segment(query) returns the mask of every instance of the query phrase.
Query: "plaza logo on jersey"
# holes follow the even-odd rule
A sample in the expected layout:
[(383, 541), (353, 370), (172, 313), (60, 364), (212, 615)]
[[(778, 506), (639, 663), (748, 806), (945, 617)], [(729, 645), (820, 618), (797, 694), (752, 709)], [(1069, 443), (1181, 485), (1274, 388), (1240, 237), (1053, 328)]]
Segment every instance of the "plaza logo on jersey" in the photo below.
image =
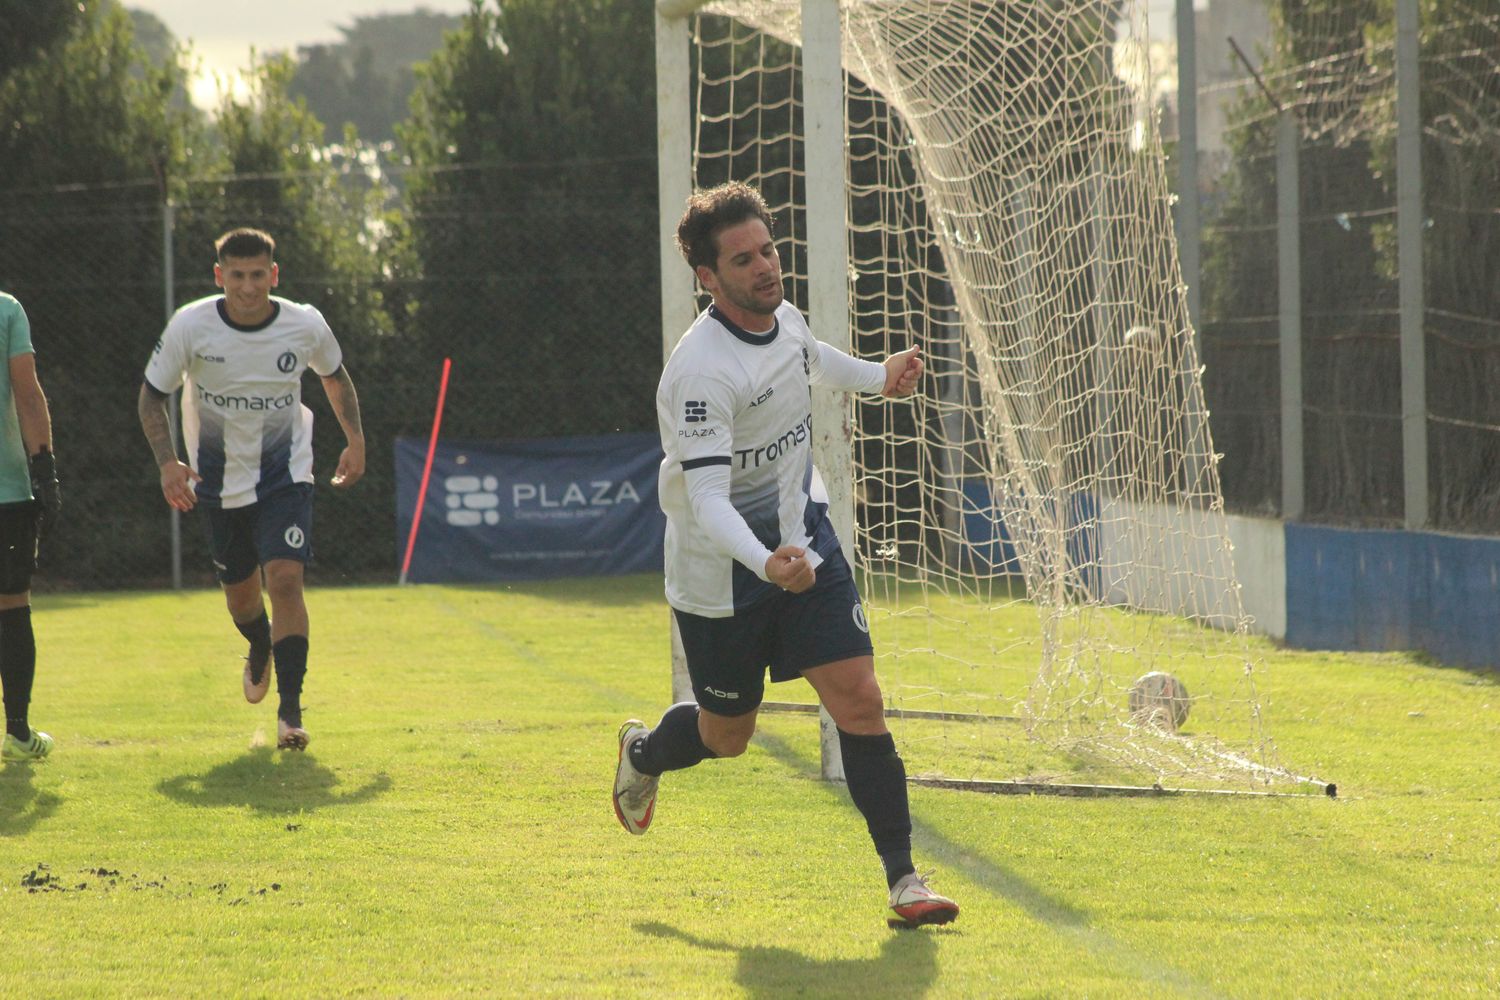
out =
[(852, 614), (854, 623), (863, 633), (868, 633), (869, 629), (866, 617), (861, 603), (857, 602), (853, 605)]
[(689, 423), (705, 422), (707, 414), (707, 401), (686, 400), (685, 405), (684, 422)]
[(305, 536), (303, 530), (295, 524), (288, 527), (284, 533), (284, 540), (288, 547), (295, 549), (299, 549), (303, 547), (305, 540)]
[(293, 352), (287, 351), (280, 355), (277, 360), (276, 365), (279, 371), (283, 373), (290, 373), (295, 369), (297, 362), (297, 357)]
[(739, 458), (739, 469), (758, 468), (763, 463), (773, 462), (794, 447), (806, 441), (810, 435), (812, 419), (810, 412), (796, 425), (765, 446), (752, 449), (736, 449), (735, 455)]

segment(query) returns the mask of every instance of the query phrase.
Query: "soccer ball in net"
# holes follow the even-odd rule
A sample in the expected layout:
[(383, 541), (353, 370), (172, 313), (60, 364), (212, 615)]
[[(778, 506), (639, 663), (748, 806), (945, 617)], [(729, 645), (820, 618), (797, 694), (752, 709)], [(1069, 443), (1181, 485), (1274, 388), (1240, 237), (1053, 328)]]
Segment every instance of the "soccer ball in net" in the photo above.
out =
[(1131, 718), (1134, 722), (1175, 730), (1181, 727), (1188, 717), (1190, 705), (1190, 697), (1186, 688), (1180, 680), (1168, 673), (1160, 671), (1152, 671), (1139, 678), (1129, 690), (1128, 705)]

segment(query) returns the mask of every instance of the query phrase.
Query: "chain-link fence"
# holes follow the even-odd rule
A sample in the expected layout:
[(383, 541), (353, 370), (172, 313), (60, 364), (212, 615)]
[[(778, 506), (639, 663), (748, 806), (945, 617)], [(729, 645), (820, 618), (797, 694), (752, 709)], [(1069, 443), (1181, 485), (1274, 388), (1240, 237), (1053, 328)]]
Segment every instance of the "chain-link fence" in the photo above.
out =
[[(1422, 3), (1417, 55), (1420, 149), (1421, 337), (1425, 364), (1425, 399), (1403, 408), (1403, 388), (1421, 384), (1422, 374), (1402, 352), (1396, 8), (1391, 0), (1214, 1), (1196, 12), (1196, 32), (1177, 43), (1195, 45), (1197, 113), (1190, 132), (1168, 118), (1168, 140), (1196, 132), (1199, 208), (1202, 273), (1185, 277), (1201, 289), (1198, 325), (1206, 368), (1205, 385), (1226, 500), (1236, 511), (1376, 526), (1409, 525), (1410, 420), (1421, 421), (1426, 434), (1427, 526), (1449, 530), (1500, 533), (1500, 408), (1493, 390), (1500, 366), (1500, 12), (1477, 0)], [(1301, 430), (1300, 511), (1284, 510), (1283, 434)], [(1297, 327), (1289, 327), (1280, 262), (1287, 225), (1297, 227)], [(1300, 337), (1301, 405), (1283, 407), (1286, 337)], [(1297, 173), (1291, 209), (1277, 197), (1289, 161)], [(1295, 150), (1279, 149), (1282, 119), (1290, 118)], [(1290, 412), (1301, 428), (1284, 426)]]
[[(387, 205), (363, 217), (338, 219), (347, 236), (342, 244), (294, 210), (297, 187), (320, 182), (305, 176), (231, 177), (185, 182), (169, 205), (155, 183), (0, 193), (0, 286), (20, 299), (31, 320), (41, 380), (50, 402), (65, 505), (63, 524), (45, 546), (37, 587), (96, 588), (165, 584), (171, 580), (173, 525), (135, 412), (143, 368), (172, 308), (215, 292), (212, 240), (231, 227), (250, 224), (278, 238), (279, 296), (316, 305), (330, 321), (358, 391), (368, 447), (366, 478), (347, 493), (326, 487), (344, 440), (316, 378), (304, 381), (304, 400), (315, 413), (316, 492), (314, 581), (394, 580), (398, 561), (392, 440), (430, 431), (443, 357), (454, 359), (442, 430), (452, 439), (522, 438), (654, 429), (654, 386), (661, 364), (654, 162), (637, 157), (620, 163), (451, 168), (416, 188), (411, 175), (397, 176)], [(213, 582), (199, 516), (189, 513), (179, 525), (186, 584)]]

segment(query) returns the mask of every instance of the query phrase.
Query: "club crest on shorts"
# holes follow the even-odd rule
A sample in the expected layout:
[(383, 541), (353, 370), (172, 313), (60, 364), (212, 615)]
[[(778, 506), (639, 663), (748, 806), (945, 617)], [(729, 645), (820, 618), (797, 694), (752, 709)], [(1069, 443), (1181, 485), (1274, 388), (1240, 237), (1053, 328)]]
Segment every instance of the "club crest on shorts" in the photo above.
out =
[(857, 601), (853, 604), (852, 615), (854, 623), (862, 632), (869, 633), (869, 629), (862, 603)]
[(297, 359), (296, 354), (290, 351), (286, 351), (279, 356), (276, 363), (278, 370), (283, 373), (289, 373), (293, 371), (297, 363)]
[(288, 527), (284, 533), (284, 541), (290, 548), (299, 549), (303, 546), (305, 539), (303, 530), (295, 524)]

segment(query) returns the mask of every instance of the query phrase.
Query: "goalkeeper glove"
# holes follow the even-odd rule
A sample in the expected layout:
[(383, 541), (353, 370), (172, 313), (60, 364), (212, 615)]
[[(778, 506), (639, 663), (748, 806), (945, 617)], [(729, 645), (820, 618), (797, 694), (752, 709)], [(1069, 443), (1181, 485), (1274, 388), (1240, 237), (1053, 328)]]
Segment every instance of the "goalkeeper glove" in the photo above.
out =
[(30, 457), (29, 464), (31, 485), (33, 493), (39, 504), (38, 537), (45, 538), (57, 522), (62, 506), (60, 487), (56, 472), (55, 457), (45, 445), (40, 452)]

